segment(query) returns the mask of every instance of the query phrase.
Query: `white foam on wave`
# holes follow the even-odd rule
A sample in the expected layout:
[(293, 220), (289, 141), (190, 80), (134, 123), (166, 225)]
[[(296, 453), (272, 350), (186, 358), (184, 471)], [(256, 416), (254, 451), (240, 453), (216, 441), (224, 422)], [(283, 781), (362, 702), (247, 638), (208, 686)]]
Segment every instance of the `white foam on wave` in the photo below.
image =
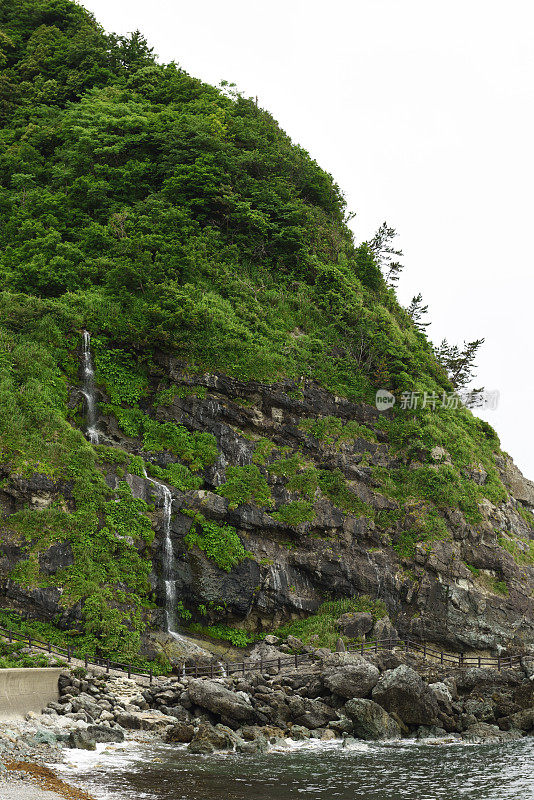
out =
[(372, 741), (366, 741), (352, 738), (327, 740), (312, 738), (298, 741), (288, 738), (283, 740), (283, 744), (272, 746), (268, 752), (286, 753), (300, 751), (333, 752), (346, 753), (379, 751), (384, 748), (406, 749), (416, 747), (431, 746), (469, 745), (473, 743), (450, 736), (424, 739), (408, 739)]
[[(97, 780), (93, 780), (99, 775), (103, 776), (115, 772), (127, 772), (129, 765), (143, 763), (146, 759), (146, 743), (127, 740), (121, 743), (102, 743), (96, 745), (96, 750), (90, 751), (79, 749), (69, 750), (64, 762), (53, 765), (55, 769), (67, 783), (90, 791), (93, 796), (99, 800), (123, 800), (127, 795), (109, 790)], [(142, 793), (135, 798), (139, 800), (150, 795)]]
[(313, 738), (301, 740), (294, 740), (290, 738), (284, 738), (281, 743), (270, 747), (268, 752), (282, 753), (292, 753), (301, 751), (306, 752), (344, 751), (348, 750), (364, 752), (370, 749), (369, 743), (359, 740), (351, 740), (346, 742), (341, 739), (323, 740), (317, 738)]
[(84, 771), (102, 766), (102, 768), (116, 767), (123, 767), (129, 763), (138, 761), (142, 754), (142, 745), (135, 742), (127, 741), (120, 743), (102, 743), (96, 745), (96, 750), (90, 751), (79, 749), (70, 750), (65, 761), (55, 766), (58, 771)]

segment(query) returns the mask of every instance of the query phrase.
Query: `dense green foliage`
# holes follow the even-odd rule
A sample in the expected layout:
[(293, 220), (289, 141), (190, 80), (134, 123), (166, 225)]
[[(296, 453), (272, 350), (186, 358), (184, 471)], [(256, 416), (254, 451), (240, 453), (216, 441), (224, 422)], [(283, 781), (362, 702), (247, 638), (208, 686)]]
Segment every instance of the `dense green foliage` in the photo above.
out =
[[(114, 346), (99, 364), (135, 347), (173, 347), (193, 362), (218, 367), (244, 377), (311, 376), (353, 397), (365, 397), (377, 377), (400, 390), (420, 383), (448, 385), (427, 344), (386, 286), (370, 247), (355, 247), (344, 221), (344, 200), (329, 176), (279, 129), (272, 117), (248, 99), (211, 87), (187, 75), (175, 65), (157, 65), (139, 34), (128, 40), (106, 36), (85, 11), (66, 0), (7, 0), (0, 13), (4, 59), (0, 89), (4, 127), (0, 135), (0, 243), (0, 272), (6, 289), (56, 299), (70, 294), (69, 305), (79, 308), (95, 337), (113, 337)], [(130, 363), (124, 354), (112, 366), (119, 383)], [(142, 383), (127, 383), (129, 397), (142, 391)]]
[(190, 469), (184, 465), (179, 463), (173, 463), (164, 468), (161, 468), (154, 464), (147, 464), (147, 471), (148, 475), (152, 476), (169, 484), (179, 490), (186, 491), (197, 489), (202, 485), (203, 479), (199, 476), (192, 473)]
[(9, 668), (31, 668), (55, 666), (65, 666), (66, 662), (62, 659), (50, 659), (43, 654), (32, 654), (24, 652), (25, 646), (23, 642), (15, 642), (11, 643), (0, 641), (0, 669)]
[(237, 628), (222, 624), (204, 625), (201, 623), (193, 623), (187, 628), (191, 633), (201, 635), (207, 636), (213, 639), (227, 641), (235, 647), (246, 647), (262, 637)]
[(334, 446), (339, 449), (344, 441), (349, 441), (358, 438), (362, 438), (371, 442), (376, 442), (376, 434), (368, 427), (352, 420), (345, 423), (337, 417), (326, 416), (317, 419), (309, 418), (301, 421), (300, 426), (305, 432), (324, 443)]
[[(50, 643), (53, 647), (65, 649), (70, 646), (72, 653), (79, 657), (87, 656), (91, 658), (102, 656), (102, 637), (92, 634), (80, 629), (74, 628), (66, 630), (60, 628), (52, 623), (22, 617), (15, 611), (8, 609), (0, 609), (0, 626), (26, 638), (30, 636), (34, 639), (46, 643)], [(122, 651), (133, 668), (146, 672), (151, 668), (154, 674), (167, 674), (169, 669), (164, 660), (153, 662), (147, 661), (134, 652)], [(18, 642), (16, 648), (6, 653), (10, 660), (18, 659), (20, 663), (12, 664), (5, 663), (4, 666), (47, 666), (43, 662), (43, 657), (39, 654), (26, 656), (20, 653), (20, 649), (24, 647), (24, 643)], [(63, 655), (58, 655), (56, 659), (59, 665), (65, 664)], [(120, 649), (109, 656), (120, 654)]]
[(534, 541), (532, 540), (521, 539), (509, 536), (503, 536), (501, 535), (498, 540), (500, 546), (511, 554), (517, 564), (534, 565)]
[[(317, 469), (314, 465), (309, 465), (300, 453), (296, 452), (291, 456), (273, 461), (267, 468), (270, 473), (287, 479), (285, 485), (288, 491), (300, 496), (278, 509), (272, 516), (279, 521), (290, 526), (294, 526), (304, 522), (312, 522), (315, 516), (313, 502), (319, 489), (338, 509), (362, 516), (374, 517), (374, 510), (359, 498), (350, 488), (341, 470), (337, 469)], [(339, 427), (343, 427), (339, 419)]]
[(295, 500), (281, 506), (277, 511), (272, 513), (273, 518), (287, 526), (294, 527), (306, 522), (311, 522), (315, 516), (314, 508), (312, 503), (304, 500)]
[(242, 504), (253, 503), (259, 507), (267, 507), (272, 504), (271, 495), (268, 483), (256, 465), (228, 467), (226, 473), (227, 481), (218, 488), (217, 492), (226, 498), (229, 502), (229, 508), (233, 509)]
[(214, 521), (206, 519), (201, 513), (186, 510), (182, 512), (193, 519), (194, 523), (184, 539), (189, 548), (196, 546), (200, 549), (222, 569), (229, 572), (232, 568), (249, 555), (245, 549), (235, 529), (231, 526), (226, 524), (220, 525)]

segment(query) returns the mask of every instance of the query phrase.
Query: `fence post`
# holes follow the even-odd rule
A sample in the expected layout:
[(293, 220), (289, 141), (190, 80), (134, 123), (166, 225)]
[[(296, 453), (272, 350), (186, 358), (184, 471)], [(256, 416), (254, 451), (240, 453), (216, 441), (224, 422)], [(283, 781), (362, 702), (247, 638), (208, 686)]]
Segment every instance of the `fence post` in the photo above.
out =
[(444, 655), (443, 651), (441, 651), (440, 656), (440, 662), (442, 666), (444, 663)]
[(198, 663), (195, 663), (195, 678), (198, 678)]
[(28, 646), (30, 647), (32, 646), (31, 641), (31, 637), (32, 636), (28, 635)]
[(52, 651), (51, 644), (49, 640), (48, 642), (48, 652), (51, 653)]
[(153, 672), (152, 667), (151, 665), (149, 672), (149, 681), (151, 685), (153, 681)]
[(279, 657), (278, 660), (278, 672), (281, 672), (281, 657)]
[(131, 666), (129, 663), (127, 673), (128, 674), (128, 678), (131, 678)]
[(499, 672), (501, 669), (501, 657), (499, 654), (497, 662)]
[(378, 653), (378, 640), (375, 640), (375, 653)]
[(464, 655), (463, 651), (459, 653), (459, 666), (463, 667), (464, 661)]
[(85, 669), (89, 668), (88, 667), (88, 657), (86, 653), (85, 655)]
[(12, 642), (12, 632), (10, 629), (8, 633), (8, 638), (9, 642)]
[(67, 658), (69, 664), (71, 661), (71, 654), (70, 645), (67, 645)]
[(295, 667), (298, 667), (298, 654), (295, 654)]
[(109, 673), (110, 669), (110, 661), (109, 656), (106, 660), (106, 673)]
[(229, 676), (230, 676), (230, 666), (229, 662), (225, 662), (225, 667), (226, 675)]
[(423, 660), (426, 660), (427, 652), (427, 647), (426, 642), (423, 646)]

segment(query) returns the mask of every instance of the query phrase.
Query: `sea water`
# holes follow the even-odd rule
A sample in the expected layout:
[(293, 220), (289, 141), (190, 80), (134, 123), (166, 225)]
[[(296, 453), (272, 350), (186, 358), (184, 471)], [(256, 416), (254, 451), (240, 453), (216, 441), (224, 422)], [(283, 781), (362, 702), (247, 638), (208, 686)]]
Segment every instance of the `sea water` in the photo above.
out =
[(118, 745), (99, 745), (97, 753), (74, 751), (69, 755), (72, 761), (62, 766), (62, 777), (83, 788), (100, 800), (291, 800), (420, 800), (534, 800), (534, 737), (515, 741), (488, 744), (448, 743), (443, 741), (374, 743), (357, 742), (345, 749), (340, 742), (288, 742), (286, 747), (260, 755), (218, 754), (203, 756), (189, 754), (184, 746), (129, 742)]

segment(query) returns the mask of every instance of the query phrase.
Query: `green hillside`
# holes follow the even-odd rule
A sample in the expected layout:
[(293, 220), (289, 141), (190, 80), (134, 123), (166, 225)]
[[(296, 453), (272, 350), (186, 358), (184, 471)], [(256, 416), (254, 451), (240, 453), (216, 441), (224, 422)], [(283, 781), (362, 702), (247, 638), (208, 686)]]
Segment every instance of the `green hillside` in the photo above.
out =
[[(372, 405), (376, 390), (449, 392), (452, 388), (424, 333), (418, 330), (385, 281), (370, 246), (353, 241), (341, 191), (315, 161), (283, 132), (268, 112), (225, 87), (215, 88), (192, 77), (175, 64), (160, 65), (140, 34), (126, 38), (107, 35), (88, 12), (68, 0), (3, 0), (0, 13), (0, 468), (4, 481), (40, 473), (56, 481), (57, 500), (48, 509), (21, 509), (4, 524), (3, 537), (27, 537), (28, 553), (13, 577), (29, 586), (43, 585), (38, 555), (53, 542), (69, 541), (75, 560), (54, 577), (66, 606), (81, 602), (87, 631), (100, 637), (104, 651), (136, 648), (145, 610), (152, 604), (147, 584), (151, 560), (133, 541), (151, 542), (150, 506), (132, 496), (125, 482), (116, 497), (105, 484), (103, 463), (128, 458), (88, 444), (83, 434), (83, 406), (70, 403), (72, 387), (79, 384), (79, 354), (82, 328), (91, 331), (98, 385), (108, 398), (103, 412), (115, 417), (125, 434), (141, 438), (145, 450), (170, 452), (178, 466), (164, 478), (179, 489), (202, 487), (204, 469), (218, 457), (212, 434), (157, 420), (152, 410), (165, 401), (166, 382), (157, 380), (159, 354), (170, 353), (194, 371), (216, 371), (244, 380), (293, 380), (296, 397), (302, 380), (312, 380), (339, 396)], [(477, 500), (485, 496), (496, 502), (506, 496), (492, 459), (499, 442), (491, 428), (465, 409), (449, 410), (394, 410), (381, 425), (406, 464), (416, 461), (421, 468), (382, 475), (383, 484), (399, 499), (415, 496), (427, 502), (427, 531), (436, 527), (443, 504), (458, 506), (474, 524), (478, 520)], [(449, 452), (453, 463), (427, 470), (430, 449), (438, 444)], [(481, 463), (489, 476), (483, 487), (471, 480), (466, 470)]]

